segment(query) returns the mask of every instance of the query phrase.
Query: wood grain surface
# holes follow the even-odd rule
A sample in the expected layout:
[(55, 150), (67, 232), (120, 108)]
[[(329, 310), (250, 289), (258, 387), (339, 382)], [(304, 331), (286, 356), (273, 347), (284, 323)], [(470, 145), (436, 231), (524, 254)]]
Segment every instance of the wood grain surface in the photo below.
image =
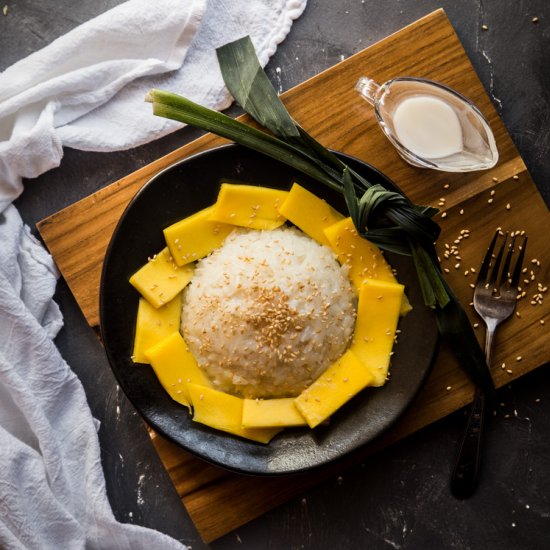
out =
[[(438, 10), (285, 93), (282, 97), (290, 112), (303, 127), (327, 146), (358, 157), (374, 165), (395, 181), (414, 202), (439, 206), (442, 211), (437, 217), (443, 231), (437, 246), (448, 281), (467, 310), (482, 341), (484, 332), (481, 321), (469, 305), (472, 299), (473, 268), (477, 268), (495, 228), (524, 231), (529, 235), (523, 298), (518, 301), (517, 314), (498, 330), (491, 373), (499, 387), (549, 361), (548, 331), (550, 307), (544, 291), (549, 279), (550, 254), (542, 228), (550, 221), (549, 212), (443, 11)], [(238, 475), (210, 465), (194, 457), (151, 431), (152, 440), (177, 490), (203, 539), (212, 541), (377, 450), (408, 435), (471, 402), (473, 389), (446, 347), (442, 346), (429, 379), (405, 415), (387, 434), (359, 452), (328, 468), (308, 474), (290, 477), (258, 478)], [(381, 82), (396, 76), (419, 76), (444, 82), (471, 99), (485, 115), (494, 131), (500, 155), (499, 163), (491, 171), (453, 174), (417, 169), (405, 164), (386, 140), (376, 122), (372, 109), (352, 89), (362, 74)], [(206, 135), (42, 221), (38, 229), (90, 325), (98, 325), (98, 290), (103, 257), (116, 223), (131, 198), (150, 177), (174, 162), (222, 143), (222, 138)], [(459, 256), (445, 257), (445, 251), (457, 247)], [(465, 229), (471, 236), (462, 239)]]

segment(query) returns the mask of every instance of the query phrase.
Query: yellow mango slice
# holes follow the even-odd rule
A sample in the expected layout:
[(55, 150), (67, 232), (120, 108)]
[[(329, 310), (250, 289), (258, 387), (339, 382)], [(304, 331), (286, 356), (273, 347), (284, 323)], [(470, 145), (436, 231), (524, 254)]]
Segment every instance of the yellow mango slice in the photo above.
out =
[(288, 195), (287, 191), (255, 186), (223, 183), (216, 202), (213, 208), (210, 219), (216, 221), (252, 229), (265, 230), (271, 230), (280, 226), (285, 222), (285, 218), (279, 213), (279, 208)]
[(303, 391), (295, 400), (296, 406), (312, 429), (327, 419), (337, 410), (360, 391), (372, 382), (373, 378), (371, 374), (352, 351), (348, 350), (341, 358), (332, 365), (310, 386)]
[(344, 216), (331, 207), (329, 204), (298, 184), (294, 183), (286, 199), (279, 208), (279, 212), (306, 234), (321, 244), (331, 246), (324, 232), (324, 229), (343, 219)]
[(210, 217), (214, 207), (210, 206), (166, 228), (163, 232), (167, 245), (176, 264), (182, 266), (206, 256), (221, 245), (229, 233), (234, 230), (233, 226), (211, 220)]
[(373, 376), (372, 386), (382, 386), (386, 382), (399, 315), (404, 289), (403, 285), (371, 280), (366, 280), (360, 290), (358, 302), (356, 323), (352, 343), (350, 349)]
[(190, 397), (194, 412), (193, 420), (219, 430), (262, 443), (267, 443), (279, 432), (280, 428), (242, 428), (243, 399), (225, 393), (212, 388), (189, 383), (188, 388)]
[(171, 334), (179, 330), (181, 307), (181, 294), (178, 294), (175, 298), (165, 305), (155, 309), (148, 301), (143, 298), (139, 299), (132, 359), (134, 362), (145, 363), (150, 363), (145, 353), (148, 349), (158, 343)]
[(129, 281), (152, 306), (157, 308), (171, 301), (190, 281), (193, 275), (194, 267), (191, 265), (180, 267), (175, 263), (167, 246), (159, 253), (152, 257), (149, 261), (130, 277)]
[(304, 426), (308, 424), (305, 419), (299, 412), (294, 402), (296, 398), (275, 398), (273, 399), (244, 399), (243, 405), (242, 426), (246, 428)]
[(175, 332), (157, 344), (146, 350), (145, 354), (149, 361), (162, 386), (174, 400), (190, 408), (190, 400), (187, 385), (193, 383), (209, 387), (210, 381), (199, 367), (196, 360), (179, 332)]
[[(339, 263), (349, 265), (349, 277), (359, 294), (362, 283), (365, 279), (372, 279), (396, 283), (397, 281), (390, 267), (379, 248), (366, 239), (361, 237), (356, 230), (350, 217), (348, 217), (323, 230), (325, 235), (330, 243), (331, 247), (337, 255)], [(407, 297), (404, 295), (400, 314), (404, 315), (412, 309)]]

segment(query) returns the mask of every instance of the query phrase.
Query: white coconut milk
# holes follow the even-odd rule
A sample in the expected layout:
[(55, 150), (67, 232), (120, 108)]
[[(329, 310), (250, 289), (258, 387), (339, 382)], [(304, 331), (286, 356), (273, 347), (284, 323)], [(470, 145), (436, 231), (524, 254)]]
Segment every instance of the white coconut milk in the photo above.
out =
[(396, 135), (402, 145), (421, 158), (430, 159), (436, 159), (446, 157), (461, 152), (463, 148), (463, 135), (459, 119), (453, 108), (443, 101), (437, 98), (428, 96), (415, 96), (404, 99), (396, 108), (393, 114), (393, 122)]

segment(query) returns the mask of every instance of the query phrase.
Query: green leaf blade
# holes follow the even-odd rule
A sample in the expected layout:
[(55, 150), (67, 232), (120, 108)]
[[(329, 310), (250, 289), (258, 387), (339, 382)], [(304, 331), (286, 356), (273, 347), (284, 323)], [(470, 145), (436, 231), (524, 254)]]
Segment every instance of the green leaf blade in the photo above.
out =
[(251, 40), (248, 35), (242, 38), (218, 48), (216, 52), (224, 81), (231, 94), (246, 112), (252, 116), (255, 120), (278, 136), (287, 138), (298, 137), (300, 133), (259, 63)]

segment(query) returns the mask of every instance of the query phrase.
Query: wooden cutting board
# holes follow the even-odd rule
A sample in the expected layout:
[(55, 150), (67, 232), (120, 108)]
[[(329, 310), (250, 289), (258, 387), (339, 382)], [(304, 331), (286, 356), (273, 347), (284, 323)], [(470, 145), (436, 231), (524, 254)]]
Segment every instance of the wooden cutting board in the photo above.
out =
[[(283, 100), (296, 120), (326, 146), (354, 155), (374, 165), (389, 176), (417, 203), (439, 206), (443, 212), (436, 217), (443, 229), (438, 248), (448, 280), (467, 310), (482, 341), (484, 330), (469, 304), (472, 299), (473, 268), (478, 267), (495, 228), (526, 231), (529, 237), (524, 288), (526, 295), (518, 303), (517, 314), (498, 331), (492, 371), (496, 385), (501, 386), (549, 361), (548, 330), (550, 323), (550, 300), (546, 299), (550, 253), (540, 228), (550, 225), (550, 215), (513, 143), (476, 74), (443, 10), (438, 10), (283, 94)], [(394, 428), (367, 448), (324, 470), (292, 477), (256, 478), (233, 474), (199, 460), (151, 431), (152, 441), (196, 527), (206, 542), (212, 541), (377, 450), (447, 415), (471, 401), (472, 387), (446, 348), (442, 346), (432, 373), (411, 407)], [(441, 81), (470, 98), (485, 115), (494, 131), (500, 155), (499, 163), (490, 171), (461, 174), (452, 174), (416, 169), (404, 163), (386, 140), (376, 122), (372, 109), (352, 89), (362, 74), (381, 82), (396, 76), (417, 76)], [(91, 326), (98, 326), (98, 290), (103, 257), (116, 223), (131, 198), (149, 178), (170, 164), (198, 152), (222, 144), (223, 140), (212, 135), (206, 135), (38, 223), (38, 229)], [(446, 259), (444, 252), (451, 249), (459, 251)], [(469, 238), (463, 238), (464, 230), (469, 230)]]

